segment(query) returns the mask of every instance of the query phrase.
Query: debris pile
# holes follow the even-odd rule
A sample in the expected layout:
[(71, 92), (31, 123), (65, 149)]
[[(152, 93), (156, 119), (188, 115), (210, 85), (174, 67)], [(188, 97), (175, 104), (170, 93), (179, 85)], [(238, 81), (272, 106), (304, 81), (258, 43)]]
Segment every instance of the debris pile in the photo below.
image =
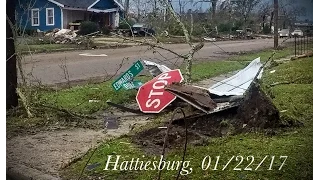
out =
[[(255, 80), (261, 78), (263, 70), (263, 66), (259, 58), (255, 58), (248, 66), (241, 70), (236, 74), (222, 81), (215, 83), (209, 88), (187, 85), (183, 83), (183, 77), (179, 69), (173, 70), (164, 65), (161, 65), (154, 62), (144, 60), (143, 63), (138, 61), (131, 67), (113, 83), (113, 87), (117, 91), (123, 87), (126, 87), (126, 84), (131, 83), (134, 88), (138, 90), (136, 98), (138, 104), (141, 111), (145, 113), (159, 113), (169, 105), (178, 97), (181, 100), (206, 114), (211, 114), (231, 108), (239, 106), (243, 100), (244, 96), (248, 89)], [(134, 86), (134, 77), (142, 71), (145, 66), (154, 78), (145, 84), (141, 83)]]
[[(146, 83), (135, 86), (138, 90), (136, 98), (141, 113), (159, 113), (162, 111), (170, 112), (169, 105), (182, 107), (186, 110), (187, 118), (181, 118), (182, 114), (177, 118), (172, 121), (172, 126), (169, 126), (167, 122), (157, 127), (143, 131), (134, 135), (132, 140), (137, 144), (142, 146), (146, 151), (157, 152), (162, 148), (164, 135), (169, 127), (169, 133), (168, 148), (175, 148), (182, 147), (185, 140), (185, 122), (187, 123), (188, 131), (188, 142), (197, 145), (204, 145), (209, 137), (217, 137), (244, 132), (258, 131), (274, 132), (274, 128), (283, 126), (279, 116), (279, 112), (272, 102), (260, 88), (256, 80), (262, 78), (263, 65), (260, 61), (260, 58), (256, 58), (246, 67), (234, 75), (226, 79), (213, 84), (208, 88), (184, 84), (181, 80), (182, 76), (179, 70), (180, 74), (164, 65), (148, 61), (143, 61), (143, 66), (147, 68), (154, 79)], [(141, 65), (136, 62), (123, 76), (130, 73), (132, 76), (124, 81), (116, 85), (120, 88), (130, 81), (132, 83), (134, 76), (139, 73), (134, 73), (134, 69), (142, 70)], [(117, 105), (116, 107), (128, 110), (125, 106)], [(131, 68), (133, 72), (128, 72)]]
[(78, 31), (74, 31), (69, 29), (61, 29), (55, 28), (57, 29), (53, 29), (52, 31), (45, 34), (45, 38), (47, 38), (56, 43), (57, 44), (64, 44), (68, 43), (75, 44), (77, 43), (80, 44), (79, 42), (79, 38), (77, 38), (77, 34), (75, 33)]

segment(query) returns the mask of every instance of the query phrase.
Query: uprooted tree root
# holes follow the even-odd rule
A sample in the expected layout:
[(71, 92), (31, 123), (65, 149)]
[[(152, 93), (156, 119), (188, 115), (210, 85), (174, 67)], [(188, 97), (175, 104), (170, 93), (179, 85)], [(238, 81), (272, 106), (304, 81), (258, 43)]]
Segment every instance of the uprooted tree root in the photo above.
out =
[(260, 86), (255, 82), (248, 91), (243, 101), (238, 109), (237, 116), (237, 121), (234, 123), (238, 131), (248, 131), (252, 130), (273, 129), (279, 127), (282, 125), (280, 118), (278, 109), (274, 105), (269, 97), (261, 90), (260, 91)]
[[(188, 144), (202, 146), (208, 144), (208, 137), (218, 137), (246, 132), (264, 132), (269, 135), (273, 135), (277, 130), (277, 128), (284, 126), (280, 119), (279, 112), (271, 100), (260, 88), (258, 84), (254, 84), (247, 92), (245, 97), (238, 108), (232, 108), (221, 112), (194, 118), (189, 118), (186, 120), (188, 129)], [(155, 128), (147, 129), (132, 136), (132, 141), (140, 146), (148, 153), (155, 154), (159, 154), (161, 151), (166, 133), (167, 128), (161, 128), (157, 127)], [(185, 132), (183, 119), (178, 119), (180, 120), (173, 121), (173, 125), (171, 126), (168, 134), (167, 147), (169, 149), (181, 148), (185, 142)], [(162, 126), (167, 127), (167, 123)]]

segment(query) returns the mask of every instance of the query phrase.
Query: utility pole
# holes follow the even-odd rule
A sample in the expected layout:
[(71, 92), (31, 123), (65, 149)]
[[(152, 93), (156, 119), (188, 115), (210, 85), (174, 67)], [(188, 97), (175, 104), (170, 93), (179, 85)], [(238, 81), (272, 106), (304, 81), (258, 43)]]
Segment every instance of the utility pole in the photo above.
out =
[(138, 9), (138, 22), (140, 22), (140, 0), (137, 0), (137, 4), (138, 8), (137, 11)]
[(274, 48), (275, 50), (278, 46), (278, 9), (279, 5), (278, 4), (278, 0), (274, 0)]

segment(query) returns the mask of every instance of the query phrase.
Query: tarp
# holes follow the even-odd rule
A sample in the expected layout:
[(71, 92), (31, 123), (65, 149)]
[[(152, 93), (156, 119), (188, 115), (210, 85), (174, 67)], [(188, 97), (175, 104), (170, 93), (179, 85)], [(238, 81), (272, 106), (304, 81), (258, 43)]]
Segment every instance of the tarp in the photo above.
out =
[[(256, 76), (259, 71), (259, 69), (263, 66), (261, 62), (260, 61), (260, 57), (259, 57), (255, 59), (247, 66), (247, 67), (241, 70), (236, 74), (235, 75), (228, 78), (213, 85), (208, 89), (210, 93), (221, 96), (226, 95), (226, 96), (235, 95), (243, 95), (246, 90), (252, 82), (255, 76)], [(257, 78), (260, 79), (262, 75), (263, 71), (263, 68)]]

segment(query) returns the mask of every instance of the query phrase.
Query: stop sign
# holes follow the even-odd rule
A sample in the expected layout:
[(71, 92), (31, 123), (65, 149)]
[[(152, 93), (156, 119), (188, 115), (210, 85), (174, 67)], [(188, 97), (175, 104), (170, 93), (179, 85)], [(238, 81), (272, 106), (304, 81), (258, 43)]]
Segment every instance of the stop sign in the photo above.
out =
[(139, 88), (136, 98), (138, 104), (141, 111), (145, 113), (158, 113), (161, 111), (173, 101), (175, 100), (176, 96), (164, 90), (165, 86), (173, 83), (174, 82), (181, 82), (183, 81), (183, 77), (179, 69), (175, 69), (177, 70), (172, 70), (161, 74), (156, 77), (143, 85)]

